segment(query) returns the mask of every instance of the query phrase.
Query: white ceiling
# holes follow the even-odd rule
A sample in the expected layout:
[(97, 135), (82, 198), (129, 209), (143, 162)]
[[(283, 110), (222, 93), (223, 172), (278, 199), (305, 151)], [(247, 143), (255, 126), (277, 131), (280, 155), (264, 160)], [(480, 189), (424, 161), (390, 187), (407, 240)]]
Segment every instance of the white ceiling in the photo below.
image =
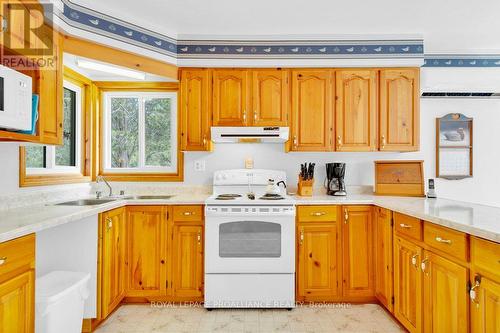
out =
[(500, 0), (426, 0), (422, 1), (396, 0), (365, 1), (359, 0), (342, 1), (336, 0), (255, 0), (248, 1), (226, 0), (100, 0), (73, 0), (72, 2), (104, 13), (137, 25), (180, 39), (213, 38), (222, 35), (246, 37), (261, 35), (328, 35), (351, 34), (423, 34), (426, 53), (500, 53), (500, 22), (498, 15), (500, 8)]

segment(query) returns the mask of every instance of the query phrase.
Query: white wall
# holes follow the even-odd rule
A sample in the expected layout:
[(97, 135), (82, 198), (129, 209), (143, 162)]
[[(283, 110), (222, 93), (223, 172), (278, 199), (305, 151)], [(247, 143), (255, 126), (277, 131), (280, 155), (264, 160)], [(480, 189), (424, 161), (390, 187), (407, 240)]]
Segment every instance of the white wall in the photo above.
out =
[[(300, 163), (313, 162), (317, 163), (317, 182), (321, 182), (325, 176), (324, 162), (341, 161), (348, 163), (346, 179), (347, 185), (373, 185), (374, 171), (372, 161), (386, 159), (425, 159), (425, 178), (435, 178), (435, 118), (453, 112), (459, 112), (474, 118), (474, 178), (454, 181), (438, 179), (436, 184), (438, 195), (441, 197), (500, 206), (500, 149), (498, 148), (500, 140), (500, 99), (421, 99), (421, 152), (411, 153), (284, 153), (283, 145), (269, 144), (217, 144), (213, 153), (185, 153), (185, 184), (210, 184), (213, 171), (221, 169), (242, 168), (246, 157), (253, 157), (256, 168), (286, 169), (290, 185), (295, 183)], [(474, 90), (478, 82), (486, 82), (477, 79), (485, 76), (485, 70), (465, 69), (422, 69), (422, 87), (430, 87), (437, 85), (444, 90), (449, 86), (457, 86), (457, 82), (471, 82), (463, 88)], [(0, 144), (0, 187), (2, 194), (15, 193), (22, 191), (31, 191), (34, 189), (18, 189), (18, 149), (16, 144)], [(207, 163), (205, 172), (194, 171), (194, 162), (201, 158)], [(490, 70), (487, 82), (498, 82), (495, 77), (500, 77), (500, 70)], [(500, 91), (500, 86), (496, 84), (496, 91)]]

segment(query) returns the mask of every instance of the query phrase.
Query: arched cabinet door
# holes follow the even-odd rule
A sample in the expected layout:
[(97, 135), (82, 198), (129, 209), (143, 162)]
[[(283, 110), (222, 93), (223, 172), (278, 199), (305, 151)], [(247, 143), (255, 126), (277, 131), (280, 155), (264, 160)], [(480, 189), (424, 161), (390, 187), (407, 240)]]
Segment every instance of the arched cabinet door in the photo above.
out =
[(379, 149), (382, 151), (419, 151), (419, 93), (419, 68), (414, 69), (385, 69), (380, 71), (380, 118)]
[(279, 69), (264, 69), (262, 70), (253, 70), (251, 74), (252, 78), (252, 99), (251, 122), (252, 126), (287, 126), (288, 120), (288, 71)]
[(250, 100), (249, 71), (240, 69), (214, 69), (213, 74), (213, 126), (245, 126), (249, 124), (250, 120)]

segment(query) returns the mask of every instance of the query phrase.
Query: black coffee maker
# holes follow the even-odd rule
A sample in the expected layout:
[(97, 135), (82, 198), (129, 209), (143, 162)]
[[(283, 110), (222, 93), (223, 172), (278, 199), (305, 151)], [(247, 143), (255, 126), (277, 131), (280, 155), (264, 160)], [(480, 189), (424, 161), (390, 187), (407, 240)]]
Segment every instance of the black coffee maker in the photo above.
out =
[(344, 179), (346, 163), (328, 163), (326, 164), (327, 184), (327, 194), (335, 196), (347, 196)]

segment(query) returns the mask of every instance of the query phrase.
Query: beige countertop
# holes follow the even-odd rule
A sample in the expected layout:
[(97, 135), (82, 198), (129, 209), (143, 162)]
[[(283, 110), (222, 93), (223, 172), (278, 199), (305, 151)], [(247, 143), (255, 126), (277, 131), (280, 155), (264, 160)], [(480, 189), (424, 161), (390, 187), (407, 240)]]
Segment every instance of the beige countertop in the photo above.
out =
[[(371, 204), (416, 217), (430, 222), (500, 243), (500, 208), (451, 200), (445, 199), (433, 199), (406, 197), (393, 197), (377, 196), (366, 194), (354, 194), (341, 198), (324, 195), (315, 195), (311, 197), (303, 197), (295, 196), (296, 205), (328, 205)], [(56, 206), (52, 204), (30, 206), (0, 211), (0, 242), (5, 241), (91, 216), (112, 209), (128, 205), (164, 205), (203, 204), (209, 195), (188, 193), (186, 194), (179, 194), (167, 200), (139, 200), (123, 199), (96, 206)]]

